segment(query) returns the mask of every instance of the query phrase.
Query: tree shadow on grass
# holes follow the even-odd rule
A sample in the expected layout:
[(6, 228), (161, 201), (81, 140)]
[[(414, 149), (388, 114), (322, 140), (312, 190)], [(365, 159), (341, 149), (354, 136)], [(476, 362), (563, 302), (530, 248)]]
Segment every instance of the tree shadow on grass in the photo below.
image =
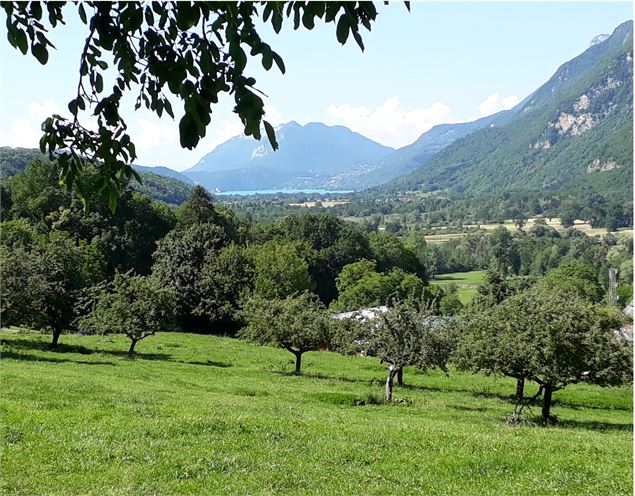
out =
[(197, 365), (214, 367), (221, 368), (230, 368), (234, 365), (229, 363), (209, 360), (205, 361), (176, 361), (174, 362), (189, 365)]
[(72, 359), (52, 357), (47, 357), (22, 353), (10, 351), (0, 352), (0, 358), (8, 358), (23, 361), (38, 361), (54, 363), (72, 363), (88, 365), (101, 365), (116, 366), (116, 364), (112, 362), (100, 361), (74, 360)]
[(78, 345), (71, 345), (63, 343), (59, 343), (56, 348), (52, 348), (50, 342), (41, 340), (25, 339), (18, 337), (10, 336), (12, 337), (3, 336), (0, 344), (16, 349), (24, 349), (36, 351), (43, 351), (48, 352), (53, 351), (57, 353), (75, 353), (87, 355), (94, 353), (95, 351), (84, 346)]
[(584, 421), (561, 419), (555, 426), (556, 428), (575, 429), (582, 429), (604, 431), (633, 431), (633, 425), (630, 423), (615, 423), (595, 421)]
[(90, 364), (100, 363), (105, 364), (111, 362), (101, 362), (74, 360), (70, 358), (45, 357), (39, 357), (35, 355), (23, 354), (22, 350), (32, 351), (51, 352), (58, 354), (77, 354), (86, 355), (99, 354), (126, 359), (135, 360), (151, 360), (168, 361), (190, 365), (198, 365), (222, 368), (228, 368), (234, 365), (218, 361), (206, 360), (208, 361), (186, 361), (174, 360), (172, 354), (162, 353), (151, 353), (135, 352), (132, 356), (128, 356), (127, 350), (108, 350), (96, 348), (90, 348), (80, 345), (71, 345), (63, 343), (58, 344), (57, 348), (52, 348), (47, 341), (21, 338), (17, 336), (11, 336), (9, 337), (3, 337), (1, 344), (7, 347), (11, 351), (0, 352), (0, 355), (9, 358), (13, 358), (19, 360), (36, 360), (54, 362), (70, 362)]
[(273, 374), (291, 377), (300, 377), (323, 380), (342, 381), (342, 382), (355, 383), (370, 385), (379, 385), (384, 383), (384, 380), (374, 379), (367, 380), (342, 376), (331, 376), (326, 374), (318, 373), (303, 372), (299, 375), (295, 375), (294, 371), (278, 370), (273, 370)]
[[(1, 344), (11, 349), (20, 351), (23, 350), (49, 352), (53, 352), (57, 354), (67, 354), (65, 353), (86, 355), (99, 354), (108, 355), (116, 357), (149, 360), (171, 360), (172, 355), (159, 353), (143, 353), (137, 352), (129, 358), (126, 350), (107, 350), (95, 348), (94, 349), (79, 345), (72, 345), (60, 343), (53, 349), (48, 342), (39, 340), (26, 339), (22, 339), (18, 337), (9, 337), (3, 336)], [(79, 360), (64, 359), (64, 361), (81, 363)], [(12, 351), (6, 351), (1, 354), (6, 356)], [(56, 360), (52, 358), (48, 361), (63, 361), (62, 359)], [(26, 355), (19, 354), (21, 357)]]

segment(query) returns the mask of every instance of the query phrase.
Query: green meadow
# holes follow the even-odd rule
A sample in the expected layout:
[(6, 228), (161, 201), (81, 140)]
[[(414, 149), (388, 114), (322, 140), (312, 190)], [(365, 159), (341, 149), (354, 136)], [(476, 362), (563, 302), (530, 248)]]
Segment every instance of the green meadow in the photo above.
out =
[[(172, 495), (177, 494), (322, 495), (347, 494), (380, 495), (625, 495), (633, 492), (632, 389), (576, 385), (556, 393), (553, 412), (561, 420), (557, 426), (510, 425), (504, 420), (513, 410), (514, 383), (510, 380), (455, 372), (422, 374), (411, 368), (404, 371), (405, 387), (395, 388), (395, 404), (382, 403), (385, 368), (377, 359), (313, 352), (303, 358), (303, 376), (293, 376), (292, 355), (284, 350), (257, 346), (234, 339), (166, 332), (140, 342), (136, 358), (125, 358), (128, 342), (123, 337), (63, 335), (59, 352), (48, 351), (49, 335), (3, 331), (0, 363), (2, 387), (2, 493), (30, 495)], [(527, 418), (539, 415), (539, 405), (534, 405)]]
[(430, 281), (432, 284), (445, 285), (455, 284), (458, 289), (458, 294), (460, 301), (464, 304), (469, 303), (477, 292), (477, 285), (483, 281), (486, 271), (472, 271), (468, 272), (458, 272), (434, 275), (434, 279)]

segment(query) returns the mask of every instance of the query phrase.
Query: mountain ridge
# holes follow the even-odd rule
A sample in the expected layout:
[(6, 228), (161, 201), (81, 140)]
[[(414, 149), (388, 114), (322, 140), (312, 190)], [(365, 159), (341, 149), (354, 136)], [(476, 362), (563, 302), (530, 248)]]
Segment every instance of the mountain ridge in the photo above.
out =
[(386, 192), (451, 190), (458, 193), (476, 194), (507, 190), (556, 190), (567, 188), (574, 192), (601, 193), (622, 198), (632, 196), (632, 125), (633, 23), (628, 21), (616, 28), (610, 37), (594, 45), (559, 67), (551, 78), (515, 107), (502, 116), (503, 120), (458, 139), (408, 175), (400, 177), (376, 189)]

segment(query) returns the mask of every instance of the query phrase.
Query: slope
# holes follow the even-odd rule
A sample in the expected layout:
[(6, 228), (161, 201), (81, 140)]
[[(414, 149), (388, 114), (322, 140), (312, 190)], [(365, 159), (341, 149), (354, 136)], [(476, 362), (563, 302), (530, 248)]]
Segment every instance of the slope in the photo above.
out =
[(571, 193), (600, 193), (615, 199), (632, 198), (632, 128), (633, 26), (630, 21), (619, 26), (609, 38), (592, 46), (576, 58), (562, 65), (550, 80), (504, 116), (505, 120), (497, 121), (454, 142), (407, 176), (395, 180), (379, 189), (388, 192), (415, 190), (428, 191), (445, 190), (474, 195), (504, 191), (566, 190)]

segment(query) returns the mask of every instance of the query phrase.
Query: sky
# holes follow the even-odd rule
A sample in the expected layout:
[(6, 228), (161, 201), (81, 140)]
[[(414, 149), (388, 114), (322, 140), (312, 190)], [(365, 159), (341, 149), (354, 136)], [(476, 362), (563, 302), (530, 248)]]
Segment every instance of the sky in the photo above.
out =
[[(286, 75), (274, 68), (266, 72), (258, 60), (250, 60), (246, 72), (257, 79), (256, 87), (266, 94), (266, 118), (275, 125), (293, 120), (301, 124), (316, 122), (345, 126), (385, 145), (397, 148), (411, 143), (436, 124), (469, 121), (514, 106), (545, 82), (561, 64), (585, 50), (595, 35), (612, 32), (620, 23), (633, 18), (632, 2), (412, 2), (410, 14), (400, 1), (386, 5), (376, 1), (379, 14), (371, 32), (363, 32), (365, 52), (351, 40), (343, 46), (336, 41), (334, 24), (317, 24), (313, 31), (293, 30), (289, 21), (279, 35), (267, 26), (261, 26), (261, 35), (285, 61)], [(45, 67), (7, 44), (3, 18), (0, 26), (0, 146), (38, 147), (40, 124), (51, 113), (68, 114), (67, 104), (75, 95), (78, 77), (78, 61), (87, 30), (69, 9), (69, 23), (51, 32), (50, 38), (56, 47)], [(165, 166), (178, 170), (188, 169), (222, 142), (243, 132), (240, 122), (234, 113), (232, 96), (223, 99), (215, 106), (207, 135), (193, 151), (179, 148), (178, 121), (182, 113), (182, 104), (175, 102), (176, 121), (166, 116), (162, 119), (145, 110), (134, 111), (134, 98), (125, 99), (122, 111), (138, 154), (137, 164), (152, 166)]]

